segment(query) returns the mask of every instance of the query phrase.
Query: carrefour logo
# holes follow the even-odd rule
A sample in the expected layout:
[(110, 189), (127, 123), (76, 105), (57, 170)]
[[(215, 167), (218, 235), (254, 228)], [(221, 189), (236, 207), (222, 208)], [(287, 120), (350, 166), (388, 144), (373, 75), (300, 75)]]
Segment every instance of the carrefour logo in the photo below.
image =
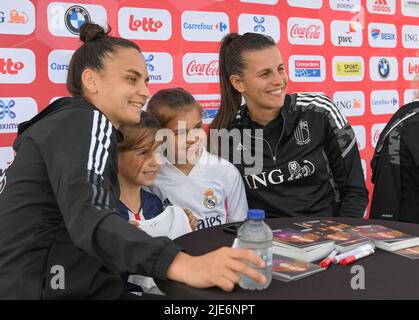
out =
[(160, 9), (137, 8), (131, 7), (122, 7), (118, 13), (118, 26), (120, 35), (125, 38), (132, 39), (155, 40), (170, 40), (172, 33), (172, 18), (170, 12), (166, 10)]
[(48, 76), (51, 82), (56, 83), (66, 83), (69, 65), (72, 56), (75, 50), (52, 50), (48, 56)]
[(0, 134), (5, 133), (16, 133), (18, 128), (19, 123), (26, 121), (30, 119), (38, 113), (37, 104), (34, 99), (30, 98), (20, 98), (4, 97), (0, 97)]
[(149, 75), (149, 83), (170, 83), (173, 79), (173, 61), (172, 57), (169, 53), (157, 52), (142, 52), (146, 62)]
[(399, 106), (399, 95), (397, 90), (375, 90), (371, 92), (371, 101), (370, 103), (371, 107), (371, 111), (374, 115), (387, 114), (392, 114), (398, 110)]
[(192, 11), (184, 11), (181, 16), (182, 30), (182, 36), (185, 40), (190, 41), (220, 41), (229, 31), (229, 18), (227, 14), (222, 12), (214, 12)]
[(396, 47), (397, 43), (397, 34), (395, 25), (391, 24), (370, 23), (368, 27), (369, 39), (369, 43), (371, 47), (377, 47), (392, 48)]
[(239, 34), (243, 34), (247, 32), (253, 32), (267, 35), (273, 38), (273, 39), (277, 44), (280, 39), (280, 24), (278, 18), (275, 16), (266, 15), (248, 14), (241, 14), (238, 19), (238, 24)]

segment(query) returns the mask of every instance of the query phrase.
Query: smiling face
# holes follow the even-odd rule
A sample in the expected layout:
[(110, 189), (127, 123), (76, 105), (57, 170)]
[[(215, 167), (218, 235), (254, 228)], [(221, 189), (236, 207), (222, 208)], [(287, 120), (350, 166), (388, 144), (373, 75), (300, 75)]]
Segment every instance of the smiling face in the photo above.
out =
[(288, 83), (288, 77), (284, 67), (284, 63), (279, 50), (275, 45), (261, 50), (254, 50), (243, 52), (243, 58), (245, 62), (245, 66), (241, 76), (235, 75), (230, 76), (230, 80), (235, 89), (241, 93), (245, 99), (249, 110), (256, 111), (263, 109), (280, 109), (284, 104), (285, 97)]
[(130, 184), (138, 187), (151, 185), (155, 180), (160, 167), (161, 160), (158, 151), (149, 149), (149, 144), (144, 143), (131, 150), (118, 153), (118, 175), (120, 179), (122, 178)]
[(150, 96), (150, 92), (148, 88), (148, 73), (146, 63), (141, 53), (133, 48), (118, 48), (115, 52), (104, 59), (104, 69), (100, 71), (93, 71), (93, 75), (95, 92), (89, 94), (87, 97), (94, 105), (104, 113), (116, 128), (124, 124), (134, 124), (139, 122), (141, 118), (141, 110), (147, 100)]
[(167, 157), (172, 164), (185, 164), (187, 163), (194, 164), (199, 158), (205, 137), (205, 133), (202, 127), (202, 121), (199, 106), (192, 105), (190, 106), (186, 106), (182, 111), (178, 112), (167, 110), (167, 112), (173, 112), (173, 117), (165, 126), (165, 128), (170, 129), (173, 133), (172, 139), (169, 136), (168, 147), (168, 152), (174, 152), (174, 154), (168, 154)]

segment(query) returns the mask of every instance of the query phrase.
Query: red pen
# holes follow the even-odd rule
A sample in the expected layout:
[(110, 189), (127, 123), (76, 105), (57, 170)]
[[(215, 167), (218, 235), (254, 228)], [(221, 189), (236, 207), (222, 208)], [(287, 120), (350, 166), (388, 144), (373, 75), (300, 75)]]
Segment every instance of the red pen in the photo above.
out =
[(374, 250), (370, 249), (372, 250), (367, 250), (356, 254), (345, 258), (340, 261), (340, 264), (344, 266), (352, 263), (355, 261), (372, 254), (374, 253)]
[(324, 268), (326, 268), (333, 262), (334, 258), (337, 254), (338, 252), (337, 250), (333, 250), (325, 259), (320, 262), (320, 266)]

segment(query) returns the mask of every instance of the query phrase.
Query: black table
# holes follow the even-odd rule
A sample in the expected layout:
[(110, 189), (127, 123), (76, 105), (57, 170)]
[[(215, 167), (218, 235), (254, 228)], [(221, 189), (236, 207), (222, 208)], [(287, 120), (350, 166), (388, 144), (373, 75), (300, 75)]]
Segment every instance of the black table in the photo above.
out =
[[(414, 260), (389, 252), (377, 249), (373, 255), (357, 261), (351, 265), (345, 266), (332, 264), (327, 270), (296, 281), (284, 282), (274, 279), (268, 289), (260, 291), (243, 290), (237, 285), (232, 292), (227, 293), (216, 287), (205, 289), (197, 289), (172, 281), (155, 280), (161, 291), (165, 293), (169, 299), (199, 299), (224, 300), (249, 299), (253, 300), (266, 299), (363, 299), (419, 299), (419, 260)], [(175, 242), (185, 248), (187, 253), (194, 255), (202, 255), (223, 246), (231, 246), (235, 236), (222, 231), (223, 225), (190, 233), (175, 240)], [(392, 221), (354, 219), (348, 218), (326, 218), (336, 221), (353, 225), (380, 224), (412, 235), (419, 236), (419, 225)], [(351, 268), (355, 265), (360, 265), (364, 267), (365, 273), (365, 289), (352, 290), (351, 279), (356, 275), (351, 273)], [(274, 229), (290, 226), (296, 221), (313, 220), (315, 219), (307, 218), (287, 218), (267, 219), (266, 222)]]

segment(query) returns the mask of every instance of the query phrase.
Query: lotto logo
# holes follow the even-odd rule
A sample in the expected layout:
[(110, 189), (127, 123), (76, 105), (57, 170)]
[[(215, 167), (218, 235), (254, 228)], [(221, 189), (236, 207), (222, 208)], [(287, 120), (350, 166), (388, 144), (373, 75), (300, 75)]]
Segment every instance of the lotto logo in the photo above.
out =
[(36, 73), (35, 68), (35, 56), (33, 52), (28, 49), (4, 48), (0, 48), (0, 83), (30, 83), (34, 81)]
[(132, 31), (137, 31), (141, 27), (142, 30), (146, 32), (156, 32), (163, 26), (163, 22), (159, 20), (155, 21), (151, 18), (143, 17), (142, 20), (134, 18), (134, 15), (130, 15), (129, 20), (129, 29)]
[(0, 73), (3, 74), (7, 74), (11, 75), (18, 74), (18, 72), (24, 68), (24, 66), (23, 62), (18, 61), (14, 61), (10, 58), (6, 59), (2, 58), (0, 58)]
[(118, 26), (121, 37), (131, 39), (158, 40), (169, 40), (172, 34), (172, 27), (171, 14), (166, 10), (142, 8), (124, 7), (118, 11)]

